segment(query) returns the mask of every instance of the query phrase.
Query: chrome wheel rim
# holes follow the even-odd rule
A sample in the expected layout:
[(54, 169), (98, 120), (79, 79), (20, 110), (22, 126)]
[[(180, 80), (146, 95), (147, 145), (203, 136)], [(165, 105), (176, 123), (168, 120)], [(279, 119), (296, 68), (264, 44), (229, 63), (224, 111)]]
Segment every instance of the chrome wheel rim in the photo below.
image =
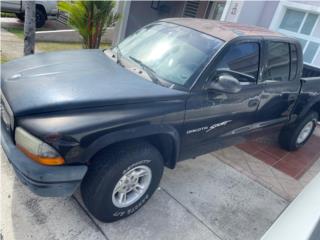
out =
[(299, 135), (297, 139), (297, 143), (300, 144), (304, 142), (310, 135), (312, 132), (313, 127), (314, 125), (314, 121), (311, 121), (309, 122), (304, 126)]
[(124, 174), (117, 183), (113, 191), (112, 196), (112, 202), (116, 207), (121, 208), (128, 207), (136, 202), (142, 197), (149, 187), (151, 182), (152, 174), (151, 170), (148, 166), (142, 165), (134, 168)]

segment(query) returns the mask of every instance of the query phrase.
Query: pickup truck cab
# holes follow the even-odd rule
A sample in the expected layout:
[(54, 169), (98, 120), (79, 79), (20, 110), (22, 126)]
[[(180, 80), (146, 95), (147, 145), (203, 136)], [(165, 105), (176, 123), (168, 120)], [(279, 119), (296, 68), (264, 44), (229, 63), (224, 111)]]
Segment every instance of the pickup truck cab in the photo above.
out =
[(316, 126), (320, 111), (320, 71), (312, 67), (304, 68), (301, 46), (298, 41), (266, 29), (210, 20), (181, 18), (161, 20), (146, 26), (127, 38), (113, 49), (99, 50), (86, 50), (36, 54), (3, 64), (1, 76), (2, 102), (2, 147), (20, 179), (34, 192), (43, 196), (67, 196), (72, 194), (80, 184), (83, 200), (90, 212), (101, 221), (112, 222), (132, 214), (145, 204), (159, 185), (164, 167), (174, 168), (177, 162), (222, 148), (245, 140), (247, 136), (272, 130), (278, 131), (280, 144), (287, 150), (294, 150), (306, 143)]
[[(48, 16), (56, 16), (58, 12), (57, 3), (57, 1), (54, 1), (50, 0), (50, 1), (46, 0), (47, 1), (35, 1), (36, 7), (36, 26), (37, 28), (41, 28), (45, 23), (48, 18)], [(18, 0), (13, 0), (9, 1), (1, 1), (1, 12), (13, 13), (22, 21), (24, 21), (25, 11), (25, 7), (26, 1)]]

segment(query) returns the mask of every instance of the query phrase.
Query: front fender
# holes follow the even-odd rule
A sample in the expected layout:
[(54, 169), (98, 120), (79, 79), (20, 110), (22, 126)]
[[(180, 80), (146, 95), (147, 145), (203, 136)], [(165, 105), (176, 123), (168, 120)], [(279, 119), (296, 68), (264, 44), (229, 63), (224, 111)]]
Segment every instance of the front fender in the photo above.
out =
[(128, 129), (121, 130), (106, 134), (98, 138), (88, 146), (82, 160), (87, 163), (92, 157), (100, 151), (109, 146), (113, 144), (125, 141), (134, 139), (148, 137), (163, 134), (170, 136), (173, 141), (174, 145), (174, 151), (175, 151), (173, 159), (171, 159), (170, 163), (170, 167), (173, 168), (179, 158), (180, 148), (180, 137), (178, 131), (172, 126), (164, 124), (154, 125), (141, 126)]

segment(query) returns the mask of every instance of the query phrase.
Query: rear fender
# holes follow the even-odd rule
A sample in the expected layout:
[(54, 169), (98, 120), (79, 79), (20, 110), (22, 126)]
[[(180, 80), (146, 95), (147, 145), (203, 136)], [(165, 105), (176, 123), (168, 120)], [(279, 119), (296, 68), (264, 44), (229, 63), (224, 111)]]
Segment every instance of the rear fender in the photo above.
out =
[(313, 96), (311, 100), (309, 95), (309, 99), (305, 99), (305, 101), (301, 101), (296, 107), (294, 113), (297, 117), (295, 120), (304, 118), (310, 111), (311, 110), (313, 110), (319, 113), (320, 115), (320, 95), (318, 96)]

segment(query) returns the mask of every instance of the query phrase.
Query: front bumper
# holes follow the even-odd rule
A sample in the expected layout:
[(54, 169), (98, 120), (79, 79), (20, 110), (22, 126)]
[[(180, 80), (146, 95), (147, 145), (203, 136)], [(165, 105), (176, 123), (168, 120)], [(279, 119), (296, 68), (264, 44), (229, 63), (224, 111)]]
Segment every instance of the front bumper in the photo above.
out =
[(17, 175), (22, 182), (29, 187), (29, 189), (37, 195), (51, 197), (63, 197), (72, 195), (81, 182), (87, 171), (87, 166), (83, 165), (71, 166), (47, 166), (39, 164), (30, 159), (26, 156), (18, 149), (17, 149), (2, 121), (1, 128), (1, 144), (5, 153), (12, 165)]

